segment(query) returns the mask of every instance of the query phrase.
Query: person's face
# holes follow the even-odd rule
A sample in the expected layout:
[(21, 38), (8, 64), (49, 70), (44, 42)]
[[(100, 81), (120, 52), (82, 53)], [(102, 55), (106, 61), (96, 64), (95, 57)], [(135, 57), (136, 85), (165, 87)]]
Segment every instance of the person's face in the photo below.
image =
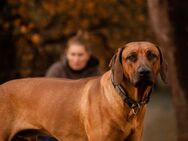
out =
[(71, 68), (71, 69), (75, 70), (79, 70), (83, 69), (86, 65), (90, 57), (90, 53), (86, 50), (84, 46), (76, 44), (73, 44), (69, 46), (66, 54), (68, 63)]

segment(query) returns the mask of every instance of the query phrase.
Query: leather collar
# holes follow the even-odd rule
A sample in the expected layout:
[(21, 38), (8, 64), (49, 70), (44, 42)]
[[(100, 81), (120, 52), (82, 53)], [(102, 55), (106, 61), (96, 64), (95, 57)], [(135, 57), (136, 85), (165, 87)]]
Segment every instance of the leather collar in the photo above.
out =
[(138, 112), (141, 106), (143, 106), (149, 102), (152, 91), (152, 89), (150, 90), (147, 96), (147, 98), (146, 96), (143, 100), (139, 101), (136, 101), (131, 98), (130, 97), (127, 92), (122, 86), (121, 84), (115, 84), (112, 77), (111, 76), (111, 81), (114, 87), (118, 93), (122, 98), (125, 103), (127, 103), (128, 106), (132, 109), (133, 109), (134, 114), (136, 115)]

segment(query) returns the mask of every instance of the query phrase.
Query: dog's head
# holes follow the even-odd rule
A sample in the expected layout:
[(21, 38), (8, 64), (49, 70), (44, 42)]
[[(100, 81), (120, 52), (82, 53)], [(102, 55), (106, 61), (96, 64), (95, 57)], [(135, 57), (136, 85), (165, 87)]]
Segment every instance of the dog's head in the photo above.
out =
[(118, 49), (118, 52), (114, 55), (112, 59), (111, 58), (110, 66), (112, 70), (113, 78), (115, 84), (120, 84), (124, 78), (126, 79), (136, 87), (140, 86), (141, 85), (146, 85), (144, 86), (152, 85), (155, 81), (158, 74), (159, 72), (161, 76), (161, 77), (164, 82), (166, 82), (166, 79), (167, 65), (160, 48), (149, 42), (132, 42), (127, 44), (123, 47)]

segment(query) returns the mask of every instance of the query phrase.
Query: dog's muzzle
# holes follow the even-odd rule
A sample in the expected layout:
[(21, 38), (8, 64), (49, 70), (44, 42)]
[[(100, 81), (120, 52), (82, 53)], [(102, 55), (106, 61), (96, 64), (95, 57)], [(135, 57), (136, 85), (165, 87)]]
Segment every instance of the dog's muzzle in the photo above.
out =
[(153, 84), (152, 73), (151, 69), (149, 67), (145, 66), (140, 66), (142, 67), (139, 67), (136, 74), (136, 79), (135, 77), (134, 83), (136, 87), (141, 86), (145, 86), (152, 85)]

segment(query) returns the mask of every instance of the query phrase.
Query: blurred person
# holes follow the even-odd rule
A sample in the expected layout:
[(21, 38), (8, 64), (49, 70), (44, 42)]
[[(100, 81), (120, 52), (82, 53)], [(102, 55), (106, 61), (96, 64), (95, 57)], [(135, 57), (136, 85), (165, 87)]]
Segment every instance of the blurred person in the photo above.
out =
[[(77, 79), (87, 77), (100, 75), (99, 66), (99, 62), (97, 58), (92, 55), (91, 48), (88, 38), (88, 36), (87, 34), (82, 32), (83, 31), (79, 31), (76, 36), (73, 37), (68, 41), (66, 51), (65, 49), (65, 54), (62, 54), (61, 59), (53, 64), (52, 65), (47, 71), (46, 76), (47, 77), (59, 77), (71, 79)], [(51, 137), (45, 136), (39, 136), (38, 139), (38, 141), (57, 141), (57, 140)]]
[(99, 67), (99, 62), (97, 58), (92, 55), (90, 44), (88, 38), (85, 34), (81, 32), (77, 32), (79, 33), (74, 37), (71, 38), (68, 42), (66, 50), (65, 49), (65, 54), (62, 55), (60, 60), (54, 63), (48, 70), (46, 74), (46, 77), (62, 77), (72, 79), (77, 79), (85, 77), (95, 76), (100, 74)]

